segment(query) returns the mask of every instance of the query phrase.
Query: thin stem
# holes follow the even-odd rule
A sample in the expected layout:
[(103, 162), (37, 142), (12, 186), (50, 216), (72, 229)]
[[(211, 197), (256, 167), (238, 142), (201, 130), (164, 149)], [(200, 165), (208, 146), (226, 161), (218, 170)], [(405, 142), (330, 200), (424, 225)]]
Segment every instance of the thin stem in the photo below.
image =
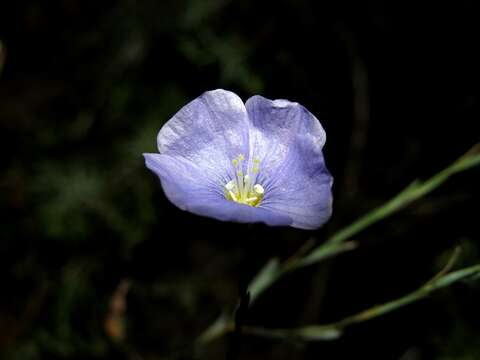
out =
[(313, 238), (309, 238), (293, 255), (283, 262), (283, 263), (282, 267), (287, 269), (295, 266), (299, 259), (306, 254), (314, 247), (315, 243), (315, 239)]
[[(238, 359), (241, 351), (242, 343), (242, 335), (244, 323), (250, 300), (250, 295), (248, 291), (246, 291), (246, 286), (244, 291), (242, 288), (242, 292), (240, 295), (239, 304), (235, 312), (234, 318), (233, 335), (231, 346), (229, 347), (227, 357), (228, 360), (234, 360)], [(229, 329), (226, 326), (225, 330)]]
[(454, 250), (447, 263), (442, 270), (433, 277), (427, 284), (432, 284), (434, 283), (440, 278), (447, 274), (453, 267), (457, 261), (459, 257), (461, 252), (461, 248), (460, 246), (456, 246)]
[[(480, 264), (458, 270), (450, 273), (446, 273), (452, 267), (458, 256), (460, 250), (456, 249), (444, 268), (430, 280), (416, 290), (397, 299), (371, 307), (358, 313), (344, 318), (335, 322), (327, 324), (311, 325), (298, 328), (288, 329), (273, 329), (254, 326), (243, 326), (243, 333), (249, 335), (270, 338), (296, 338), (307, 341), (330, 340), (338, 338), (346, 327), (361, 322), (371, 320), (426, 297), (435, 291), (466, 279), (475, 277), (480, 274)], [(201, 343), (204, 344), (224, 335), (235, 331), (235, 325), (231, 322), (225, 319), (216, 326), (216, 331), (211, 331), (209, 336), (203, 336)]]
[[(263, 337), (272, 338), (297, 338), (308, 341), (323, 340), (332, 340), (340, 336), (345, 327), (358, 323), (376, 318), (426, 297), (436, 290), (446, 287), (454, 283), (474, 276), (480, 274), (480, 263), (479, 264), (437, 277), (438, 274), (418, 289), (406, 295), (392, 301), (383, 304), (377, 305), (353, 315), (342, 319), (333, 323), (322, 325), (313, 325), (290, 329), (271, 329), (260, 327), (249, 326), (244, 329), (247, 334)], [(442, 274), (447, 267), (451, 264), (452, 259), (439, 274)], [(451, 259), (456, 257), (457, 250)]]
[(243, 251), (242, 258), (240, 265), (238, 280), (238, 285), (239, 301), (234, 315), (233, 334), (230, 345), (227, 352), (227, 360), (237, 360), (241, 351), (242, 343), (242, 329), (247, 315), (250, 302), (250, 294), (248, 290), (249, 279), (247, 278), (249, 259), (251, 252), (251, 248), (255, 242), (255, 237), (254, 226), (250, 224), (248, 227), (246, 237), (241, 237), (240, 246)]

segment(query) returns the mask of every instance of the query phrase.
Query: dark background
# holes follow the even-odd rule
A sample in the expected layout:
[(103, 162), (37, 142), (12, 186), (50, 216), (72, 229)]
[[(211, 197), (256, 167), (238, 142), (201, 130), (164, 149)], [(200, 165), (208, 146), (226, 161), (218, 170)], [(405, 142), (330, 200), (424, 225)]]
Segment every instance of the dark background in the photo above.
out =
[[(416, 178), (429, 178), (477, 143), (480, 108), (478, 38), (478, 14), (473, 1), (435, 3), (362, 1), (358, 2), (185, 0), (181, 1), (127, 0), (96, 2), (68, 0), (11, 2), (0, 5), (0, 111), (2, 166), (0, 177), (0, 359), (164, 359), (180, 350), (176, 358), (191, 359), (193, 355), (181, 351), (225, 309), (234, 309), (239, 276), (252, 276), (271, 256), (287, 257), (313, 236), (320, 244), (327, 236), (393, 196)], [(324, 152), (334, 178), (334, 215), (327, 225), (316, 232), (256, 226), (253, 240), (245, 226), (214, 221), (182, 212), (167, 201), (156, 177), (144, 167), (142, 152), (154, 152), (157, 130), (182, 106), (205, 91), (217, 88), (231, 89), (245, 99), (255, 94), (300, 102), (320, 119), (329, 137)], [(263, 295), (249, 313), (248, 324), (283, 328), (334, 321), (373, 305), (399, 297), (421, 285), (441, 268), (456, 244), (463, 249), (457, 268), (480, 262), (478, 227), (478, 169), (455, 176), (432, 194), (358, 235), (358, 250), (290, 275)], [(480, 359), (478, 303), (480, 291), (478, 283), (462, 283), (441, 291), (427, 299), (371, 321), (350, 327), (341, 340), (308, 344), (246, 337), (241, 359)], [(229, 342), (221, 338), (198, 353), (199, 359), (224, 359)]]

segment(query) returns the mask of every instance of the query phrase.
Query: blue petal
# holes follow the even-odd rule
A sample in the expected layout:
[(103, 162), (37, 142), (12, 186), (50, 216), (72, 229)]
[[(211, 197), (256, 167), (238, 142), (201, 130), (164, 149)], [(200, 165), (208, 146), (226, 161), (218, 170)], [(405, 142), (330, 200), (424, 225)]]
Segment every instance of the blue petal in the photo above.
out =
[(267, 209), (253, 207), (236, 203), (225, 199), (223, 192), (223, 183), (217, 183), (207, 176), (203, 170), (195, 164), (185, 159), (163, 154), (144, 154), (147, 167), (159, 176), (164, 191), (169, 200), (181, 209), (203, 216), (211, 217), (219, 220), (246, 223), (262, 222), (272, 226), (290, 225), (293, 221), (288, 215), (282, 214), (278, 214)]
[(333, 180), (325, 165), (322, 149), (327, 137), (319, 121), (301, 105), (285, 100), (276, 100), (272, 101), (259, 96), (254, 96), (245, 103), (251, 124), (250, 129), (250, 159), (257, 159), (261, 160), (258, 181), (265, 189), (265, 196), (260, 206), (273, 212), (287, 215), (293, 219), (291, 226), (306, 229), (314, 229), (319, 227), (329, 219), (332, 209), (332, 199), (331, 188)]
[(197, 165), (208, 177), (227, 182), (234, 174), (232, 160), (242, 154), (248, 158), (249, 135), (248, 130), (248, 117), (244, 103), (235, 93), (220, 89), (206, 92), (185, 106), (172, 117), (161, 129), (157, 137), (157, 141), (159, 152), (177, 158), (182, 158)]

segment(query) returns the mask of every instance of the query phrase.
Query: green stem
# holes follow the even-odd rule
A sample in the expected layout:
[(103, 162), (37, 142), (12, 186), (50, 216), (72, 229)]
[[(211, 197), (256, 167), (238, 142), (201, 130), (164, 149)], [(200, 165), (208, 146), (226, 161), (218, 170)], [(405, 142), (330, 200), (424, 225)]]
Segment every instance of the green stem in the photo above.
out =
[[(333, 323), (322, 325), (313, 325), (290, 329), (271, 329), (259, 327), (251, 327), (245, 328), (245, 333), (252, 335), (271, 338), (296, 338), (308, 341), (323, 340), (331, 340), (339, 337), (344, 329), (348, 326), (365, 321), (373, 319), (419, 300), (426, 297), (435, 291), (467, 278), (480, 274), (480, 263), (439, 277), (435, 277), (416, 290), (395, 300), (383, 304), (377, 305), (353, 315), (345, 318)], [(450, 266), (451, 260), (447, 266)]]

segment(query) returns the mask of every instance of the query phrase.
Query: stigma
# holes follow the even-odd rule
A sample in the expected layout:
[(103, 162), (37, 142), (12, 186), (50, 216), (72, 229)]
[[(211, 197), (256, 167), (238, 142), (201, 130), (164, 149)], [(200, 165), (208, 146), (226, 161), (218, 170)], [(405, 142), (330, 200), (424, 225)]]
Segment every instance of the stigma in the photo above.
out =
[(238, 157), (231, 161), (235, 171), (235, 177), (229, 181), (224, 185), (225, 191), (225, 196), (227, 200), (233, 201), (238, 203), (256, 207), (261, 203), (264, 195), (264, 189), (261, 184), (256, 183), (260, 161), (257, 159), (254, 160), (251, 169), (246, 168), (248, 173), (244, 174), (243, 167), (244, 157), (241, 153)]

